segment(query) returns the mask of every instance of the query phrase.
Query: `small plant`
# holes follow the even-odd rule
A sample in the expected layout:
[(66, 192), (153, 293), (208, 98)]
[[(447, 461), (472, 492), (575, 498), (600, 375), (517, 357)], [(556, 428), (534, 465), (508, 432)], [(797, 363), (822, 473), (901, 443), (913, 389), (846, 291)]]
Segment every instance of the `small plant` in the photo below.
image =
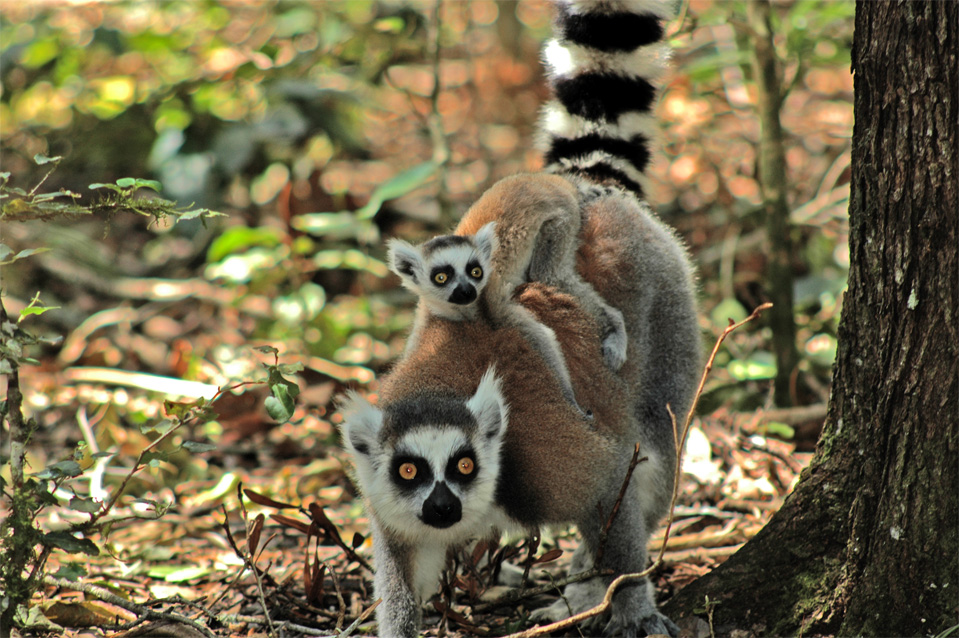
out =
[(0, 221), (54, 220), (65, 217), (110, 215), (120, 213), (132, 213), (150, 217), (157, 221), (173, 216), (177, 221), (199, 218), (203, 220), (224, 215), (218, 212), (202, 208), (182, 211), (175, 202), (158, 197), (139, 197), (138, 192), (144, 188), (158, 193), (162, 186), (158, 181), (134, 178), (120, 178), (113, 184), (96, 183), (89, 185), (89, 189), (103, 191), (93, 204), (80, 204), (81, 195), (66, 189), (44, 193), (38, 192), (63, 158), (59, 156), (53, 157), (38, 154), (33, 157), (38, 166), (51, 165), (50, 169), (38, 183), (29, 191), (9, 185), (11, 174), (7, 172), (0, 173)]
[[(273, 349), (274, 363), (266, 364), (267, 378), (219, 390), (212, 398), (188, 403), (164, 402), (165, 418), (140, 428), (159, 433), (139, 454), (137, 460), (110, 494), (98, 497), (86, 494), (81, 482), (88, 478), (81, 464), (87, 453), (81, 445), (69, 456), (32, 473), (25, 462), (28, 445), (37, 428), (36, 419), (25, 417), (19, 372), (23, 365), (36, 365), (40, 362), (30, 356), (30, 348), (55, 344), (60, 340), (39, 337), (24, 326), (28, 319), (55, 309), (42, 304), (39, 292), (17, 317), (9, 316), (0, 298), (0, 374), (6, 377), (7, 396), (0, 404), (0, 416), (9, 425), (9, 485), (0, 475), (0, 493), (10, 513), (0, 524), (0, 627), (26, 626), (28, 602), (44, 580), (47, 560), (53, 551), (99, 556), (101, 548), (89, 537), (110, 531), (107, 521), (131, 479), (145, 467), (157, 467), (162, 461), (180, 449), (195, 453), (213, 448), (207, 444), (183, 440), (171, 449), (163, 444), (186, 425), (199, 426), (215, 420), (214, 404), (221, 395), (242, 385), (260, 383), (269, 386), (273, 395), (268, 412), (279, 422), (290, 418), (299, 387), (285, 376), (297, 372), (296, 366), (281, 365)], [(29, 192), (9, 185), (10, 173), (0, 173), (0, 221), (50, 220), (73, 216), (133, 213), (159, 220), (172, 215), (178, 220), (215, 217), (222, 214), (205, 209), (182, 210), (174, 202), (157, 197), (139, 197), (142, 188), (158, 192), (162, 185), (152, 180), (121, 178), (114, 184), (91, 184), (91, 189), (104, 191), (96, 202), (88, 205), (79, 203), (79, 195), (68, 190), (44, 193), (39, 190), (62, 158), (36, 155), (37, 165), (53, 164), (50, 171)], [(49, 508), (64, 508), (64, 520), (72, 521), (60, 529), (45, 531), (37, 523), (39, 515)], [(0, 265), (6, 265), (42, 252), (45, 248), (31, 248), (16, 252), (0, 243)], [(130, 514), (139, 518), (160, 518), (167, 509), (162, 503), (154, 503), (144, 512)], [(104, 451), (89, 454), (94, 463), (107, 463), (113, 453)], [(75, 572), (66, 574), (62, 571), (58, 576), (72, 580), (84, 574)]]

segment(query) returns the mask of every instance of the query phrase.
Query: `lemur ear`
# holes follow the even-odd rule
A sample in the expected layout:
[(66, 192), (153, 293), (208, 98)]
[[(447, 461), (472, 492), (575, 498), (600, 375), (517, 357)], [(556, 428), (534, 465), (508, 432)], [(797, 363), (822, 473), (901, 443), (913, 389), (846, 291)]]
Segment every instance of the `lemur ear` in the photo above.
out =
[(422, 253), (418, 248), (401, 239), (391, 239), (388, 243), (388, 263), (390, 270), (399, 276), (405, 285), (419, 285), (418, 279), (422, 273)]
[(367, 456), (378, 446), (378, 436), (383, 424), (383, 413), (355, 391), (349, 391), (346, 396), (338, 400), (338, 408), (343, 417), (343, 422), (340, 427), (344, 443), (350, 452)]
[(487, 260), (491, 259), (498, 245), (498, 241), (495, 232), (496, 222), (489, 222), (481, 227), (474, 236), (474, 243), (477, 247), (484, 255)]
[(466, 405), (478, 422), (481, 431), (487, 438), (491, 439), (504, 434), (508, 423), (508, 406), (502, 392), (501, 382), (496, 373), (495, 366), (491, 365), (481, 379), (478, 388), (472, 397), (467, 401)]

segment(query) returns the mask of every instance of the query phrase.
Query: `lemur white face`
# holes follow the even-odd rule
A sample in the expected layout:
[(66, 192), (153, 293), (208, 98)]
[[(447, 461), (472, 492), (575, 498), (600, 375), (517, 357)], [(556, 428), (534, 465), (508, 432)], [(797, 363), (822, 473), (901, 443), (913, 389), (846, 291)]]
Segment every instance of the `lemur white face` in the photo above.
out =
[(485, 534), (490, 527), (496, 484), (500, 466), (500, 450), (507, 421), (507, 411), (498, 382), (492, 369), (484, 376), (474, 396), (467, 400), (448, 397), (420, 397), (379, 410), (357, 395), (351, 395), (343, 406), (344, 423), (342, 427), (344, 442), (353, 456), (360, 485), (378, 522), (397, 534), (417, 541), (425, 537), (455, 542)]
[(474, 236), (445, 235), (434, 238), (418, 246), (396, 239), (389, 241), (389, 263), (391, 270), (400, 277), (404, 285), (434, 305), (438, 304), (464, 306), (474, 302), (488, 281), (492, 255), (496, 247), (495, 221), (484, 225)]

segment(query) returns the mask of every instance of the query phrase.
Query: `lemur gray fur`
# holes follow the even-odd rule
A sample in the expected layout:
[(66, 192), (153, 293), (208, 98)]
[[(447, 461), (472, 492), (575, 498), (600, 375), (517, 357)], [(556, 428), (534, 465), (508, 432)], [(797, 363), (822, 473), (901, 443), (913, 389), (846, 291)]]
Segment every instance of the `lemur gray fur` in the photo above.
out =
[[(499, 182), (477, 202), (493, 211), (504, 208), (527, 187), (561, 197), (572, 190), (581, 213), (574, 261), (580, 276), (607, 304), (623, 312), (629, 356), (614, 372), (600, 355), (604, 334), (587, 302), (533, 272), (501, 302), (519, 304), (556, 335), (577, 400), (592, 407), (595, 418), (586, 421), (564, 395), (542, 354), (516, 325), (499, 326), (481, 311), (475, 319), (454, 321), (426, 312), (413, 344), (381, 382), (377, 407), (354, 393), (341, 403), (343, 441), (355, 464), (356, 478), (370, 514), (374, 546), (374, 594), (383, 600), (377, 611), (379, 636), (412, 638), (420, 631), (422, 602), (435, 592), (450, 550), (504, 531), (534, 532), (545, 526), (576, 523), (583, 540), (573, 556), (571, 573), (592, 568), (607, 515), (612, 511), (637, 441), (646, 460), (638, 465), (606, 541), (599, 566), (612, 574), (566, 586), (565, 595), (575, 614), (597, 605), (614, 576), (646, 568), (648, 538), (668, 508), (676, 460), (672, 412), (681, 416), (689, 409), (699, 376), (701, 354), (692, 268), (682, 244), (642, 200), (642, 183), (652, 131), (653, 84), (664, 62), (661, 21), (673, 15), (671, 5), (650, 0), (560, 0), (554, 38), (546, 47), (549, 78), (555, 98), (544, 113), (545, 174), (519, 176)], [(659, 633), (678, 634), (677, 627), (657, 610), (648, 579), (617, 589), (604, 633), (627, 637)], [(569, 615), (564, 601), (539, 613), (544, 620)], [(468, 236), (491, 220), (476, 215), (476, 228), (457, 229)], [(492, 296), (489, 283), (481, 296)]]

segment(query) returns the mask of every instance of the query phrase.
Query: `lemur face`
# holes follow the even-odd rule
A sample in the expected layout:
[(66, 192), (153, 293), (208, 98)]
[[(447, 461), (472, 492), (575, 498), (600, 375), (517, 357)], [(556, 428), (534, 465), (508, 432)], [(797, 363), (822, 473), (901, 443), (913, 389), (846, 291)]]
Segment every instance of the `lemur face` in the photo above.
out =
[(414, 540), (424, 536), (456, 541), (472, 537), (489, 525), (500, 461), (500, 449), (506, 426), (507, 412), (498, 381), (492, 369), (483, 377), (475, 395), (467, 400), (451, 397), (419, 397), (378, 410), (357, 395), (351, 395), (342, 407), (344, 442), (353, 456), (360, 485), (378, 519), (396, 533)]
[(404, 285), (433, 304), (469, 305), (476, 300), (488, 281), (492, 256), (496, 246), (494, 230), (496, 224), (492, 222), (482, 227), (474, 236), (443, 235), (416, 246), (395, 238), (389, 245), (389, 263), (391, 270), (400, 277)]

